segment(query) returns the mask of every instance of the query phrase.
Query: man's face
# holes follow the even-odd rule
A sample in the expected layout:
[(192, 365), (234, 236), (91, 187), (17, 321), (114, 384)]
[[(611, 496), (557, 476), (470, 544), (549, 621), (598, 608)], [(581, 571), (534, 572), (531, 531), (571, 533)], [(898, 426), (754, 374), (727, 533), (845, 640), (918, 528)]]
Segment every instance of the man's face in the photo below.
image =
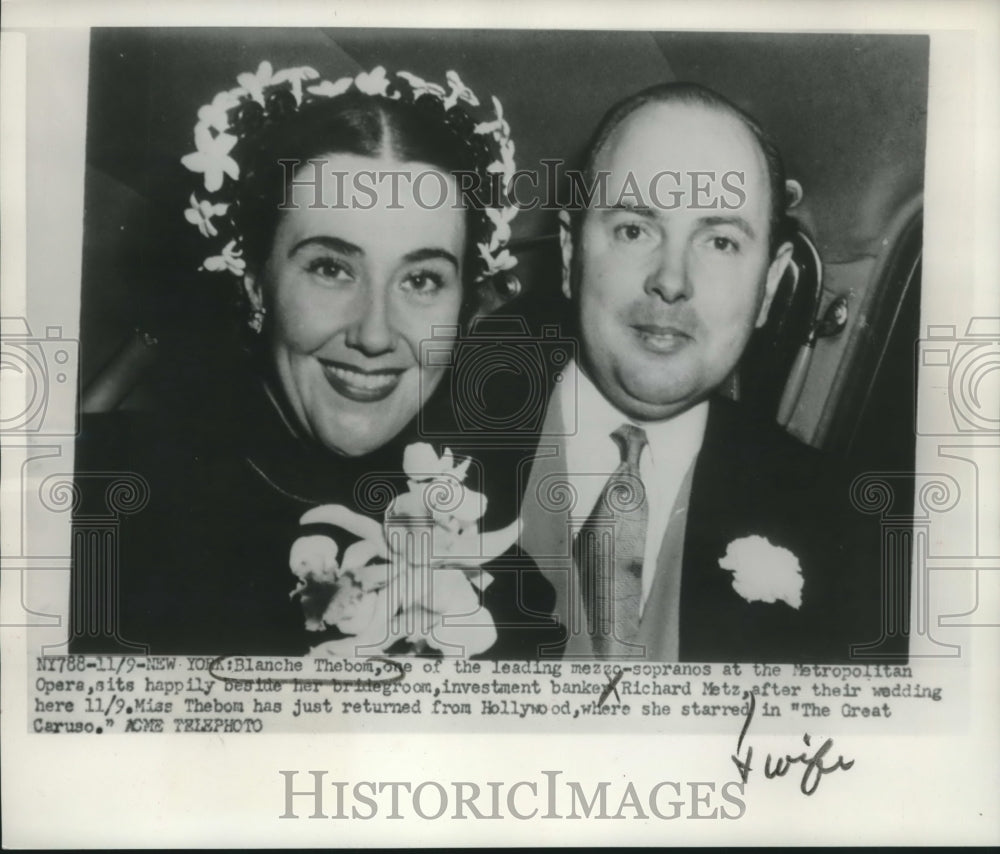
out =
[[(727, 377), (737, 363), (755, 326), (764, 324), (770, 302), (790, 258), (791, 246), (783, 245), (772, 262), (769, 255), (769, 188), (766, 161), (755, 139), (736, 117), (701, 105), (651, 104), (638, 109), (615, 130), (596, 158), (595, 173), (609, 172), (606, 208), (586, 210), (576, 252), (577, 277), (566, 293), (576, 301), (582, 332), (581, 365), (608, 400), (623, 413), (638, 420), (651, 421), (669, 418), (702, 400)], [(693, 172), (714, 173), (715, 178), (691, 177)], [(639, 187), (641, 202), (627, 188)], [(721, 181), (728, 174), (728, 191)]]

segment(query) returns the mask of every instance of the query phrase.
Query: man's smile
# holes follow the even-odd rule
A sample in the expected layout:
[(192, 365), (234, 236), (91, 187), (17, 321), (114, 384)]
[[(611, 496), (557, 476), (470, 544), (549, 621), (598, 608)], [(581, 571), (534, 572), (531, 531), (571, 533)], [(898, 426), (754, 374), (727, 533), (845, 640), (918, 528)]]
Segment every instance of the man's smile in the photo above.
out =
[(635, 323), (630, 326), (643, 347), (657, 354), (666, 354), (675, 352), (693, 340), (689, 334), (676, 326), (650, 323)]

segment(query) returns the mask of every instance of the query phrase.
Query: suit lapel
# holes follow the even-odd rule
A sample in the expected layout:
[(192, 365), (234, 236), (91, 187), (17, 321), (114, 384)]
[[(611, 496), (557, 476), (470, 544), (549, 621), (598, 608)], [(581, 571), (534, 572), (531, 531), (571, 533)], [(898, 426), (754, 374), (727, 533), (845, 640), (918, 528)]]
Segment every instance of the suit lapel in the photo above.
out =
[(681, 484), (658, 553), (655, 574), (643, 612), (643, 617), (640, 624), (640, 642), (646, 647), (646, 659), (660, 661), (679, 661), (680, 597), (688, 512), (694, 468), (692, 464)]
[(741, 419), (737, 406), (722, 399), (711, 403), (704, 442), (695, 466), (685, 543), (681, 593), (680, 634), (680, 660), (745, 661), (773, 661), (809, 642), (808, 618), (783, 603), (748, 602), (733, 589), (733, 574), (718, 565), (732, 541), (754, 535), (765, 537), (771, 544), (789, 547), (797, 556), (805, 554), (804, 546), (790, 544), (784, 530), (790, 514), (802, 508), (788, 508), (789, 498), (777, 484), (782, 467), (787, 465), (780, 448), (753, 421)]
[(704, 441), (695, 464), (685, 539), (681, 591), (680, 632), (680, 655), (683, 660), (711, 657), (717, 648), (717, 633), (740, 636), (739, 624), (744, 619), (739, 598), (732, 589), (732, 576), (718, 566), (719, 558), (725, 553), (726, 545), (738, 536), (733, 533), (742, 528), (746, 505), (744, 470), (740, 464), (738, 447), (745, 438), (736, 434), (725, 410), (716, 400), (710, 406)]

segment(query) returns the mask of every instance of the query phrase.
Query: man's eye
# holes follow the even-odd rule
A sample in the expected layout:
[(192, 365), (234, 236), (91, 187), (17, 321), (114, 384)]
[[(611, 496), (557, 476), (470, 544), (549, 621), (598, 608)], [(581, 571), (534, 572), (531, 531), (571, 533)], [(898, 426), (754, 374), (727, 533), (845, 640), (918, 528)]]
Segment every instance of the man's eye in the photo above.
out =
[(306, 268), (309, 273), (317, 275), (322, 278), (334, 281), (349, 281), (353, 280), (353, 273), (347, 266), (332, 258), (320, 257), (312, 260), (308, 263)]
[(439, 274), (428, 271), (417, 271), (408, 274), (402, 283), (403, 289), (412, 293), (419, 295), (431, 295), (438, 292), (444, 285), (443, 279)]
[(624, 223), (615, 227), (614, 232), (617, 239), (627, 243), (633, 243), (643, 239), (646, 235), (646, 230), (642, 224), (636, 223)]
[(729, 237), (717, 235), (711, 238), (711, 245), (716, 250), (727, 253), (735, 253), (739, 251), (740, 247), (738, 243)]

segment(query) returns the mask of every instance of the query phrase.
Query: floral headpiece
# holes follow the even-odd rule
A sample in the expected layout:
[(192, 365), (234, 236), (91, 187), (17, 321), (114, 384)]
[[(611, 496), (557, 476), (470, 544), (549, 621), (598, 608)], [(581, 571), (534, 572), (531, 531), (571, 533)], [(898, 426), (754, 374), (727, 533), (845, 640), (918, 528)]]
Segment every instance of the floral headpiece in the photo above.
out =
[[(501, 174), (505, 188), (515, 172), (514, 145), (499, 99), (492, 97), (495, 119), (474, 124), (462, 105), (478, 107), (481, 102), (453, 70), (446, 73), (447, 88), (402, 70), (391, 81), (382, 67), (332, 81), (319, 79), (319, 74), (309, 66), (274, 71), (270, 63), (263, 60), (256, 71), (237, 75), (238, 87), (218, 93), (210, 104), (200, 107), (194, 131), (196, 150), (180, 159), (187, 170), (204, 175), (204, 192), (192, 193), (185, 218), (221, 249), (205, 259), (200, 269), (230, 273), (241, 279), (246, 267), (239, 232), (233, 214), (241, 168), (231, 153), (238, 142), (270, 123), (279, 121), (304, 105), (336, 97), (354, 89), (362, 93), (426, 106), (430, 115), (436, 114), (469, 145), (484, 172)], [(506, 248), (511, 236), (510, 224), (518, 209), (507, 203), (501, 207), (483, 209), (485, 239), (476, 244), (482, 268), (477, 283), (513, 267), (518, 263)]]

